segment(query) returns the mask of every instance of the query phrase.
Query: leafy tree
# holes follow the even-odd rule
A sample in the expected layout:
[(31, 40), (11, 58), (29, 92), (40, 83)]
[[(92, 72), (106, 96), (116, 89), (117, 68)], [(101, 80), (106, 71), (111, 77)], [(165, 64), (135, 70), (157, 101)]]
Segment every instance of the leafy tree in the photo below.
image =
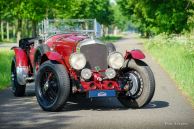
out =
[(114, 15), (113, 20), (113, 24), (112, 22), (113, 26), (115, 26), (122, 30), (126, 30), (128, 28), (129, 22), (127, 17), (123, 15), (119, 8), (120, 7), (116, 4), (113, 4), (111, 7), (111, 8), (113, 12), (113, 17)]
[(112, 23), (113, 19), (113, 13), (111, 9), (110, 10), (110, 5), (109, 0), (66, 0), (65, 4), (62, 4), (62, 6), (58, 6), (59, 8), (58, 12), (57, 17), (62, 18), (72, 18), (76, 19), (78, 18), (93, 19), (97, 19), (98, 22), (106, 26), (110, 25)]
[(123, 21), (121, 16), (120, 18), (120, 13), (116, 7), (115, 11), (110, 4), (110, 0), (53, 0), (19, 0), (5, 0), (7, 1), (0, 0), (0, 21), (5, 20), (9, 20), (9, 22), (13, 22), (17, 27), (17, 39), (26, 35), (28, 35), (32, 33), (32, 36), (36, 36), (36, 29), (37, 23), (45, 18), (53, 19), (54, 18), (59, 18), (66, 19), (71, 18), (78, 19), (76, 18), (87, 19), (97, 19), (97, 21), (107, 27), (113, 24), (120, 27)]
[(180, 1), (174, 0), (119, 0), (118, 2), (121, 8), (122, 12), (130, 18), (138, 27), (141, 32), (145, 34), (145, 36), (148, 36), (153, 33), (154, 34), (165, 32), (169, 34), (173, 33), (177, 33), (176, 34), (180, 33), (184, 30), (189, 30), (190, 28), (190, 24), (188, 24), (188, 19), (193, 15), (192, 11), (190, 11), (194, 9), (194, 5), (192, 1), (190, 0), (178, 0)]

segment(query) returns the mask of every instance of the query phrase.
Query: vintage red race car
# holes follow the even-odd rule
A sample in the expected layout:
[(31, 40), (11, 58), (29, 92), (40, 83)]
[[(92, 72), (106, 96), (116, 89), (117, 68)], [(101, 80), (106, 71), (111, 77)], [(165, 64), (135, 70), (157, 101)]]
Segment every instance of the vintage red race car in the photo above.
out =
[[(86, 20), (71, 20), (74, 24), (78, 21), (86, 25), (86, 29), (82, 30), (78, 27), (73, 32), (69, 24), (64, 27), (65, 20), (60, 21), (60, 25), (54, 20), (50, 21), (46, 20), (41, 23), (40, 37), (36, 38), (29, 38), (21, 39), (19, 43), (19, 47), (13, 47), (15, 54), (11, 65), (12, 89), (15, 96), (23, 96), (25, 93), (26, 84), (35, 81), (35, 92), (37, 100), (42, 109), (48, 111), (57, 111), (61, 110), (67, 101), (70, 95), (85, 94), (88, 98), (99, 97), (117, 97), (121, 104), (128, 108), (141, 108), (150, 102), (154, 94), (155, 88), (155, 82), (153, 74), (149, 66), (140, 59), (145, 59), (145, 55), (139, 50), (126, 51), (125, 55), (123, 55), (117, 51), (112, 43), (108, 43), (106, 44), (96, 38), (94, 38), (95, 34), (91, 36), (91, 33), (96, 33), (94, 28), (93, 32), (87, 27), (91, 24), (86, 24)], [(67, 28), (71, 31), (64, 32)], [(96, 26), (95, 19), (93, 24)], [(78, 23), (83, 27), (83, 24)]]

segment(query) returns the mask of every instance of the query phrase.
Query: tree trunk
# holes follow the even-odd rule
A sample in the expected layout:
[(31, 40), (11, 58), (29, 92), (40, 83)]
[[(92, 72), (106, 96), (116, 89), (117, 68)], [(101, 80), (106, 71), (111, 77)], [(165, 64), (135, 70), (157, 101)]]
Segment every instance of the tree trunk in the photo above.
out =
[(4, 25), (3, 27), (4, 23), (3, 20), (2, 22), (1, 20), (1, 39), (4, 40)]
[(103, 37), (108, 35), (108, 27), (103, 25)]
[(149, 38), (150, 36), (150, 32), (146, 31), (145, 34), (145, 38)]
[(101, 25), (101, 33), (103, 37), (105, 36), (104, 27), (104, 25)]
[(6, 36), (7, 34), (6, 38), (7, 36), (7, 41), (11, 40), (10, 39), (9, 34), (9, 22), (6, 22)]
[(15, 40), (16, 36), (16, 28), (14, 24), (12, 28), (13, 28), (13, 37)]
[(26, 19), (24, 19), (22, 23), (22, 29), (21, 33), (22, 37), (26, 37), (26, 28), (25, 27), (26, 23)]
[(37, 36), (36, 29), (36, 21), (34, 19), (32, 22), (32, 37), (36, 37)]
[(19, 43), (20, 38), (21, 40), (22, 34), (21, 36), (22, 30), (22, 19), (18, 19), (17, 32), (17, 43)]
[(84, 27), (85, 25), (84, 29), (86, 30), (90, 29), (88, 27), (88, 23), (86, 21), (85, 23)]
[(116, 36), (118, 31), (117, 26), (114, 26), (113, 29), (113, 35), (115, 35)]
[(27, 37), (30, 37), (30, 28), (29, 24), (30, 24), (29, 20), (27, 20), (26, 27), (27, 33)]
[(26, 18), (24, 23), (23, 21), (23, 27), (22, 31), (23, 30), (22, 32), (23, 34), (22, 33), (23, 37), (30, 37), (29, 33), (30, 31), (29, 24), (29, 20), (27, 19)]
[(106, 25), (104, 28), (105, 37), (106, 35), (107, 37), (109, 29)]

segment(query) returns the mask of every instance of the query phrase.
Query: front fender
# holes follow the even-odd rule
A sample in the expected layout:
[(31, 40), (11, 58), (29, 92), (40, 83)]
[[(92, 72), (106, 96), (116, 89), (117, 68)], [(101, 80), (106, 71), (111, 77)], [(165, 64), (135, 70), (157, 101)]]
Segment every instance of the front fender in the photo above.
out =
[(10, 50), (14, 50), (15, 54), (15, 61), (14, 59), (15, 64), (14, 62), (15, 66), (13, 67), (16, 67), (17, 79), (18, 83), (21, 85), (25, 85), (26, 83), (26, 79), (28, 76), (29, 69), (28, 68), (29, 64), (28, 63), (28, 59), (26, 53), (23, 49), (16, 47), (14, 47)]
[(125, 56), (124, 58), (126, 59), (124, 60), (129, 59), (131, 58), (141, 60), (139, 59), (144, 59), (145, 57), (144, 53), (140, 50), (136, 49), (130, 51), (126, 51)]
[(50, 60), (59, 62), (59, 63), (63, 64), (63, 58), (59, 53), (55, 52), (52, 52), (50, 51), (45, 53), (46, 57)]
[(14, 50), (16, 61), (16, 67), (20, 67), (27, 66), (28, 68), (28, 59), (25, 51), (22, 49), (18, 47), (14, 47), (10, 49), (13, 50)]

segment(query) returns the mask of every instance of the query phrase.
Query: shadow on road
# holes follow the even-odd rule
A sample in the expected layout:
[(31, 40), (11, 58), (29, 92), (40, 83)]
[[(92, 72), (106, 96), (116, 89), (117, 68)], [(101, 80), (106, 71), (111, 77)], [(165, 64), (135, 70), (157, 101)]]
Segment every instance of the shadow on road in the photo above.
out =
[[(64, 108), (61, 112), (48, 112), (42, 111), (42, 110), (38, 105), (34, 92), (34, 90), (28, 90), (25, 97), (14, 97), (11, 92), (9, 88), (8, 90), (1, 92), (0, 97), (6, 96), (8, 98), (4, 101), (0, 101), (0, 129), (3, 128), (15, 128), (19, 129), (24, 128), (61, 128), (68, 127), (72, 126), (71, 121), (84, 116), (77, 115), (76, 116), (77, 112), (73, 113), (71, 112), (78, 111), (85, 111), (83, 110), (92, 111), (113, 111), (128, 110), (122, 106), (116, 98), (105, 98), (107, 99), (100, 98), (91, 100), (83, 97), (78, 97), (72, 98), (73, 100), (68, 101)], [(158, 108), (164, 108), (168, 106), (169, 106), (168, 102), (162, 101), (152, 101), (151, 103), (144, 108), (139, 110)], [(134, 110), (130, 109), (132, 112), (136, 110)]]
[(102, 111), (106, 111), (110, 110), (112, 111), (121, 110), (125, 110), (127, 109), (123, 107), (115, 97), (109, 98), (97, 98), (89, 99), (82, 96), (83, 97), (74, 97), (69, 100), (65, 106), (63, 110), (64, 111), (70, 111), (87, 110)]
[[(114, 98), (97, 98), (89, 99), (84, 96), (80, 95), (79, 96), (75, 96), (70, 98), (65, 106), (64, 105), (63, 111), (70, 111), (87, 110), (103, 111), (114, 110), (128, 110), (124, 107), (123, 107), (117, 99), (118, 98), (112, 97)], [(152, 101), (147, 105), (143, 108), (141, 109), (151, 109), (164, 108), (169, 106), (169, 103), (165, 101), (154, 100), (156, 101)], [(24, 97), (30, 97), (35, 96), (35, 94), (34, 89), (30, 89), (26, 92), (26, 96)]]
[(45, 112), (41, 110), (36, 101), (33, 90), (27, 91), (27, 95), (23, 97), (14, 97), (10, 89), (4, 90), (6, 91), (1, 92), (0, 97), (8, 98), (3, 101), (0, 101), (0, 129), (10, 129), (14, 128), (18, 129), (29, 128), (45, 128), (52, 129), (59, 128), (63, 128), (70, 125), (69, 121), (71, 121), (76, 118), (80, 117), (81, 116), (63, 114), (56, 112)]
[[(128, 109), (121, 105), (117, 98), (99, 98), (91, 100), (82, 98), (76, 101), (68, 101), (63, 111), (69, 111), (86, 110), (91, 110), (100, 111), (117, 110), (128, 110)], [(149, 104), (142, 108), (143, 109), (153, 109), (164, 108), (169, 106), (169, 103), (165, 101), (153, 101), (149, 103)]]
[[(124, 107), (123, 107), (117, 99), (118, 98), (112, 97), (114, 98), (98, 98), (88, 99), (84, 96), (81, 95), (77, 96), (71, 97), (63, 109), (63, 111), (70, 111), (87, 110), (105, 111), (112, 110), (128, 110)], [(156, 101), (152, 101), (147, 105), (143, 108), (141, 109), (151, 109), (164, 108), (169, 106), (169, 103), (165, 101), (154, 100)], [(34, 90), (28, 90), (27, 94), (26, 92), (26, 97), (27, 97), (35, 96)]]
[(147, 109), (160, 108), (168, 107), (169, 105), (169, 103), (165, 101), (153, 101), (151, 102), (146, 106), (142, 109)]

